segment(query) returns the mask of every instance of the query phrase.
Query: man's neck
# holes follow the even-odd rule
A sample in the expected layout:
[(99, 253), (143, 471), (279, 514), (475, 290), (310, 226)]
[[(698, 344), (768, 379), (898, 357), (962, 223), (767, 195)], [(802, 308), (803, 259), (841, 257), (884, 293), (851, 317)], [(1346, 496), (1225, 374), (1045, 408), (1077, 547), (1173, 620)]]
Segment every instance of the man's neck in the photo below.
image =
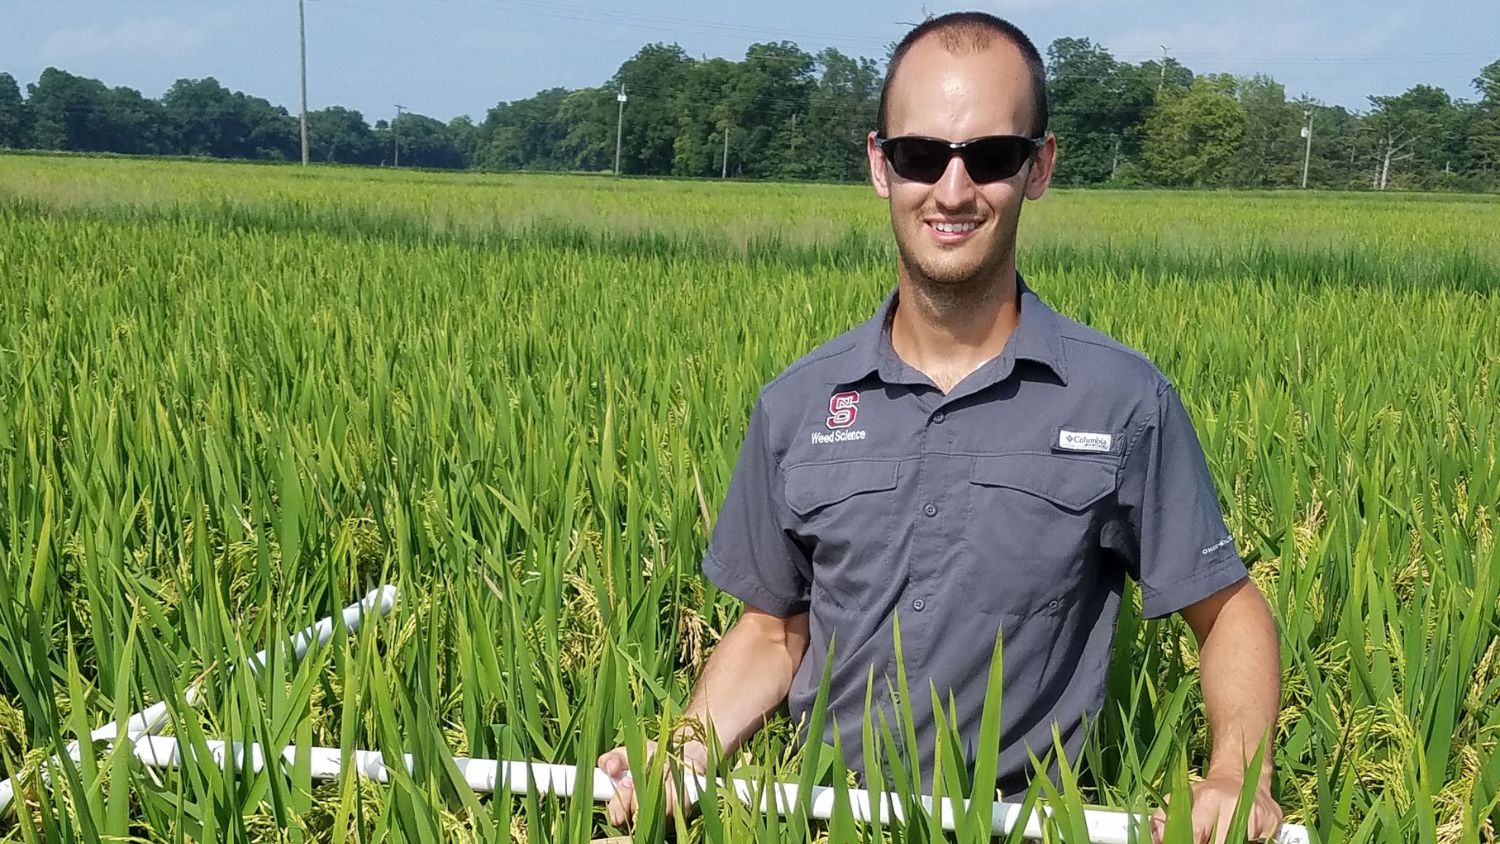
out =
[(1018, 324), (1020, 315), (1019, 292), (1013, 260), (989, 279), (969, 285), (938, 286), (914, 280), (905, 271), (901, 272), (898, 285), (899, 295), (890, 333), (894, 352), (906, 363), (929, 377), (942, 392), (949, 392), (971, 373), (1000, 354)]

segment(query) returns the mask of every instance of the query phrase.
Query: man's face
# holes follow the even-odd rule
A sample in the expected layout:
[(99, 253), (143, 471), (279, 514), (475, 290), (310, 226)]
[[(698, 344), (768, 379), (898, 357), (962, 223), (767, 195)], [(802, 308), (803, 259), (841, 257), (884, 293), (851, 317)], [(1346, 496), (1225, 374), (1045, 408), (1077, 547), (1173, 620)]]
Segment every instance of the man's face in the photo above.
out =
[[(952, 158), (937, 184), (928, 184), (902, 178), (891, 169), (871, 132), (866, 145), (875, 192), (890, 202), (893, 228), (904, 274), (915, 282), (940, 287), (987, 283), (1006, 267), (1013, 256), (1022, 198), (1039, 199), (1049, 185), (1056, 145), (1050, 137), (1035, 157), (1010, 178), (985, 184), (974, 183), (959, 156)], [(1028, 71), (1019, 50), (998, 36), (984, 52), (950, 53), (937, 38), (927, 37), (913, 45), (900, 65), (888, 93), (887, 136), (917, 135), (961, 142), (987, 135), (1029, 135), (1032, 106)]]

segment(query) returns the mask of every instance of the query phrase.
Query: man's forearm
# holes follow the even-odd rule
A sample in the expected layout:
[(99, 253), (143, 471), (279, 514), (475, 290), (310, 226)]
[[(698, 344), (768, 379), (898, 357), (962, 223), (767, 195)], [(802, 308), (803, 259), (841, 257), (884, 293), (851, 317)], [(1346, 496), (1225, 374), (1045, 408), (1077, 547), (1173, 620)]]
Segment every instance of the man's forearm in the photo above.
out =
[(684, 716), (707, 724), (710, 720), (724, 754), (734, 753), (784, 701), (807, 646), (807, 619), (805, 614), (791, 619), (781, 619), (748, 609), (716, 646), (699, 679)]
[(1279, 709), (1281, 670), (1278, 636), (1267, 603), (1253, 583), (1247, 582), (1226, 596), (1219, 613), (1200, 643), (1200, 677), (1213, 744), (1207, 775), (1242, 777), (1263, 741), (1268, 743), (1263, 764), (1263, 784), (1268, 786), (1274, 757), (1270, 746)]

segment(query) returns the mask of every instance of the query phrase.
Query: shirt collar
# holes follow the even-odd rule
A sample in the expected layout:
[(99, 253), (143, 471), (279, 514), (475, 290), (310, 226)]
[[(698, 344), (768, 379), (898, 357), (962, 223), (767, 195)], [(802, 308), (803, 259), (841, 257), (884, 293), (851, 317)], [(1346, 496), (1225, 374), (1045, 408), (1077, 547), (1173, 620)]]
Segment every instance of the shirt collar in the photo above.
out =
[[(1044, 365), (1066, 386), (1067, 380), (1066, 364), (1056, 313), (1016, 274), (1021, 314), (1017, 326), (1001, 354), (981, 368), (998, 367), (997, 381), (1009, 376), (1016, 360), (1028, 360)], [(879, 373), (886, 382), (909, 380), (900, 376), (902, 371), (916, 373), (895, 354), (890, 338), (890, 323), (898, 297), (898, 290), (892, 290), (871, 318), (854, 329), (854, 344), (836, 375), (839, 384), (852, 384), (873, 373)]]

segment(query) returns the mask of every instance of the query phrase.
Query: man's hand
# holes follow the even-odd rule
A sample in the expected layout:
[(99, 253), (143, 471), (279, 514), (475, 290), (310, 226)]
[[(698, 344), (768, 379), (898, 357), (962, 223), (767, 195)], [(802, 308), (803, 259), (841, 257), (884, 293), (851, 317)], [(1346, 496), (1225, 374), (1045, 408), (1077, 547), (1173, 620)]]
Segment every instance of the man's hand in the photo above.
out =
[[(672, 733), (677, 753), (664, 770), (678, 771), (684, 768), (703, 776), (708, 770), (708, 753), (702, 737), (718, 741), (720, 757), (732, 754), (784, 700), (808, 645), (809, 617), (807, 612), (782, 618), (747, 606), (744, 614), (714, 648), (683, 715), (684, 726), (696, 720), (697, 728)], [(601, 755), (596, 764), (615, 781), (616, 796), (607, 804), (609, 823), (617, 827), (633, 820), (639, 809), (626, 749), (618, 747)], [(666, 789), (667, 813), (677, 810), (675, 788)], [(647, 759), (636, 768), (644, 771), (657, 749), (655, 743), (647, 742)]]
[[(1192, 785), (1194, 842), (1200, 844), (1223, 842), (1244, 782), (1244, 774), (1259, 747), (1262, 754), (1260, 778), (1246, 827), (1249, 839), (1259, 840), (1277, 833), (1284, 813), (1270, 795), (1272, 749), (1266, 745), (1275, 731), (1280, 695), (1281, 666), (1277, 630), (1268, 606), (1257, 587), (1247, 577), (1181, 611), (1199, 643), (1201, 684), (1213, 745), (1205, 779)], [(1153, 835), (1159, 842), (1165, 830), (1164, 815), (1159, 812), (1153, 819)]]
[[(624, 747), (618, 747), (601, 755), (595, 764), (614, 780), (616, 793), (606, 806), (609, 824), (618, 827), (633, 822), (639, 808), (627, 752)], [(676, 771), (678, 760), (693, 772), (701, 776), (707, 772), (707, 748), (701, 741), (689, 740), (680, 746), (677, 758), (669, 759), (663, 773)], [(677, 809), (677, 787), (669, 786), (665, 791), (666, 814), (670, 817)], [(657, 744), (648, 740), (646, 746), (647, 760), (639, 767), (646, 768), (656, 751)]]
[[(1225, 844), (1228, 830), (1242, 790), (1243, 782), (1233, 777), (1213, 776), (1192, 785), (1193, 844)], [(1283, 819), (1283, 811), (1271, 796), (1269, 788), (1263, 785), (1257, 789), (1248, 818), (1247, 833), (1248, 840), (1257, 841), (1270, 838), (1278, 833)], [(1153, 815), (1151, 823), (1153, 841), (1159, 844), (1164, 840), (1166, 825), (1165, 807)]]

